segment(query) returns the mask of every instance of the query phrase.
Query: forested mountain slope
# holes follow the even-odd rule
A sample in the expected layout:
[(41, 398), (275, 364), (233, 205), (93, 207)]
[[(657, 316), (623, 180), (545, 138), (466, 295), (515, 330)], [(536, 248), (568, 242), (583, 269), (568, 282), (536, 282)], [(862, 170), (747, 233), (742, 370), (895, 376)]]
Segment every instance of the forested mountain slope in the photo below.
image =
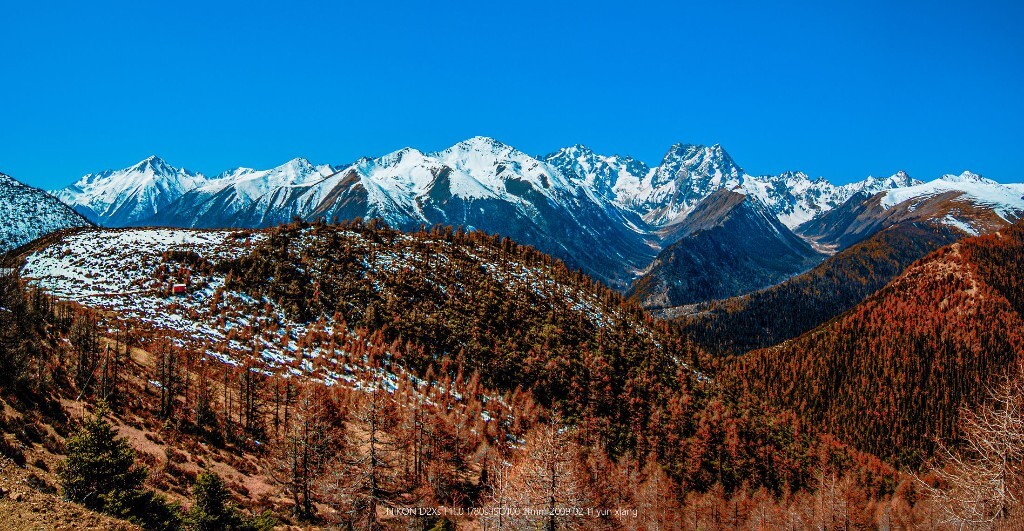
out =
[(671, 308), (658, 312), (664, 317), (674, 319), (685, 336), (713, 354), (740, 354), (750, 350), (772, 346), (805, 333), (849, 309), (883, 287), (915, 261), (935, 250), (968, 235), (958, 229), (942, 224), (909, 222), (892, 226), (830, 257), (813, 269), (775, 286), (738, 297), (700, 304)]
[(953, 438), (959, 407), (978, 403), (988, 385), (994, 383), (1024, 355), (1024, 270), (1024, 225), (1018, 224), (994, 234), (967, 239), (938, 250), (910, 267), (890, 284), (843, 315), (795, 339), (736, 358), (727, 368), (730, 381), (778, 406), (792, 409), (810, 422), (832, 432), (858, 448), (900, 464), (914, 466), (930, 455), (936, 440)]
[[(439, 229), (430, 232), (402, 233), (374, 224), (294, 224), (263, 231), (203, 231), (148, 229), (83, 231), (29, 252), (21, 274), (59, 296), (116, 313), (188, 348), (224, 360), (255, 359), (274, 371), (286, 370), (337, 383), (358, 379), (360, 360), (351, 349), (368, 337), (380, 348), (373, 357), (394, 373), (409, 373), (429, 382), (477, 373), (481, 384), (500, 394), (522, 389), (575, 425), (585, 440), (598, 443), (613, 455), (654, 456), (677, 482), (702, 491), (720, 484), (728, 493), (744, 485), (760, 485), (774, 492), (811, 485), (814, 465), (807, 457), (818, 452), (849, 456), (845, 449), (821, 441), (793, 416), (766, 410), (755, 401), (727, 394), (706, 369), (707, 356), (610, 290), (541, 253), (497, 237)], [(168, 297), (168, 283), (185, 282), (189, 287), (186, 296)]]

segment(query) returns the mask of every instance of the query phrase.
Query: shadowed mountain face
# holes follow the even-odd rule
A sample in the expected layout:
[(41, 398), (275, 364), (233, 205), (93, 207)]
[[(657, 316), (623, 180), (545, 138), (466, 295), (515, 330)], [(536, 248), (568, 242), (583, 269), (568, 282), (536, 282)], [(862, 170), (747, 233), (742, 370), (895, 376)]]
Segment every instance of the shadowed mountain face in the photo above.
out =
[(671, 243), (660, 253), (651, 266), (631, 287), (628, 296), (647, 307), (662, 308), (734, 296), (769, 286), (808, 269), (825, 258), (780, 222), (757, 200), (738, 191), (721, 189), (703, 200), (684, 221), (665, 230), (664, 240)]

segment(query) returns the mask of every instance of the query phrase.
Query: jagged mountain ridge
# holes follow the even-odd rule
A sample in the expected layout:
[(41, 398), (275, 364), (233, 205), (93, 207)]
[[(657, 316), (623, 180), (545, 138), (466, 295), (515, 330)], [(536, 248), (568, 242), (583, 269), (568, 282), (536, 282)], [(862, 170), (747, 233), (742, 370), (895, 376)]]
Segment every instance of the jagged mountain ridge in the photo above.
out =
[(42, 190), (28, 186), (0, 172), (0, 253), (8, 251), (51, 232), (67, 228), (91, 225), (86, 219), (53, 196)]
[(841, 204), (857, 192), (873, 193), (922, 183), (902, 171), (885, 178), (868, 177), (863, 181), (837, 186), (822, 178), (813, 179), (801, 172), (785, 172), (779, 175), (752, 176), (748, 174), (717, 144), (710, 147), (677, 144), (670, 149), (658, 167), (652, 168), (630, 157), (600, 155), (580, 145), (565, 148), (543, 158), (548, 162), (590, 187), (621, 208), (635, 212), (652, 226), (658, 228), (681, 222), (702, 199), (719, 189), (740, 186), (749, 194), (755, 196), (788, 227), (793, 228), (806, 221)]
[[(335, 173), (336, 169), (329, 165), (315, 165), (303, 158), (295, 158), (280, 166), (267, 170), (259, 170), (241, 167), (227, 171), (208, 181), (203, 185), (182, 194), (180, 198), (155, 214), (137, 220), (135, 224), (143, 224), (211, 228), (237, 226), (236, 218), (252, 204), (267, 200), (265, 209), (282, 208), (282, 203), (268, 196), (279, 197), (291, 190), (303, 188), (318, 182)], [(297, 211), (293, 215), (302, 215)]]
[(310, 165), (301, 179), (268, 189), (263, 195), (242, 194), (231, 175), (189, 192), (163, 212), (141, 223), (199, 228), (232, 227), (267, 227), (298, 218), (315, 219), (381, 218), (394, 227), (409, 231), (424, 225), (450, 225), (502, 234), (557, 256), (573, 266), (583, 268), (606, 283), (623, 289), (634, 273), (646, 266), (656, 253), (656, 240), (640, 219), (623, 212), (547, 164), (490, 138), (476, 137), (434, 154), (407, 148), (376, 159), (365, 158), (329, 174)]

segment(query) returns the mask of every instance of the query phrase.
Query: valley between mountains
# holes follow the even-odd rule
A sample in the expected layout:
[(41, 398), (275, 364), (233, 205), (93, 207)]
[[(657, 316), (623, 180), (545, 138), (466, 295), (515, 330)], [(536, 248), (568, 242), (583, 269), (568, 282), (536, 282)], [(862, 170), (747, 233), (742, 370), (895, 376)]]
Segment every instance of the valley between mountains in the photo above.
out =
[(239, 167), (211, 177), (150, 157), (129, 168), (88, 174), (59, 191), (43, 192), (0, 174), (0, 395), (4, 402), (0, 451), (13, 472), (0, 483), (0, 507), (57, 521), (73, 506), (119, 525), (156, 529), (268, 529), (277, 526), (367, 529), (1018, 529), (1024, 522), (1024, 184), (1004, 184), (966, 171), (921, 181), (902, 172), (843, 185), (798, 173), (748, 175), (721, 146), (672, 145), (657, 166), (576, 146), (533, 157), (491, 138), (475, 137), (433, 154), (410, 148), (337, 166), (296, 159), (266, 171)]

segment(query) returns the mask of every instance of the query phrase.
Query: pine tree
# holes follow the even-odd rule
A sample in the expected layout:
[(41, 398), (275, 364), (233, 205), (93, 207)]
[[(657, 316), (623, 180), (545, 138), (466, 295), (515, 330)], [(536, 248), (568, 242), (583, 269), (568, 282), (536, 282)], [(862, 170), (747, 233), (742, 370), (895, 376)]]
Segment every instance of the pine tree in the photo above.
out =
[(101, 405), (76, 434), (67, 441), (68, 454), (57, 470), (57, 478), (65, 499), (83, 504), (91, 510), (124, 518), (138, 514), (148, 502), (153, 500), (153, 495), (142, 490), (147, 473), (144, 467), (135, 467), (135, 451), (127, 441), (117, 437), (118, 431), (104, 419), (105, 407)]
[(586, 497), (582, 474), (579, 467), (580, 456), (572, 437), (572, 432), (566, 427), (560, 426), (557, 420), (552, 424), (543, 424), (532, 430), (527, 436), (523, 457), (517, 471), (516, 490), (521, 493), (522, 499), (521, 503), (546, 531), (577, 528), (579, 521), (571, 515), (573, 510), (584, 506)]
[(950, 521), (964, 527), (987, 528), (995, 526), (1024, 505), (1024, 411), (1024, 369), (1019, 368), (1002, 385), (989, 393), (988, 399), (977, 412), (965, 409), (961, 421), (964, 443), (962, 448), (956, 449), (943, 446), (940, 453), (943, 465), (931, 471), (941, 482), (943, 489), (922, 481), (927, 495), (941, 507)]
[(200, 473), (193, 488), (194, 502), (187, 515), (186, 520), (189, 529), (196, 531), (211, 531), (224, 530), (238, 527), (239, 522), (234, 510), (229, 504), (230, 495), (224, 484), (223, 480), (215, 473), (205, 471)]
[(167, 343), (163, 343), (157, 348), (156, 361), (156, 370), (155, 379), (159, 386), (160, 405), (158, 414), (161, 419), (170, 419), (175, 411), (175, 407), (182, 381), (182, 376), (177, 352)]

